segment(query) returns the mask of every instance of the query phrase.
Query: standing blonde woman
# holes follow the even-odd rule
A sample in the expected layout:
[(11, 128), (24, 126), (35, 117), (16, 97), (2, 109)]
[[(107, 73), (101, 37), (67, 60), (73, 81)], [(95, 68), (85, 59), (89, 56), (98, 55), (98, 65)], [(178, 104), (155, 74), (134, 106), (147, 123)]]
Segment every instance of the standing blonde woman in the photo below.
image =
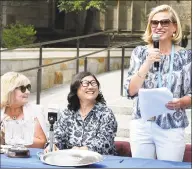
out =
[[(156, 158), (161, 160), (182, 161), (185, 148), (184, 130), (189, 124), (185, 109), (191, 106), (192, 89), (191, 88), (191, 65), (192, 55), (191, 51), (183, 48), (178, 45), (182, 37), (182, 32), (179, 18), (174, 9), (167, 5), (161, 5), (154, 8), (149, 15), (147, 27), (144, 36), (144, 41), (148, 43), (146, 46), (137, 46), (133, 51), (131, 57), (131, 62), (126, 82), (124, 88), (126, 89), (128, 98), (134, 99), (133, 119), (131, 122), (130, 131), (132, 156), (142, 158)], [(142, 121), (138, 97), (138, 92), (140, 88), (152, 89), (153, 88), (159, 88), (162, 87), (167, 87), (173, 94), (176, 101), (172, 100), (166, 104), (166, 108), (176, 111), (173, 113), (163, 112), (163, 114), (155, 117), (153, 117), (146, 121)], [(153, 48), (152, 34), (159, 34), (160, 37), (159, 42), (159, 49)], [(154, 67), (154, 62), (159, 62), (159, 70), (157, 71)]]
[[(35, 126), (33, 144), (28, 147), (39, 148), (43, 148), (47, 140), (46, 139), (46, 123), (42, 113), (42, 109), (39, 105), (31, 104), (28, 103), (28, 98), (30, 94), (31, 88), (30, 80), (25, 76), (19, 73), (15, 72), (9, 72), (4, 74), (1, 78), (1, 123), (2, 125), (5, 120), (11, 119), (15, 120), (24, 119), (33, 119), (35, 122)], [(1, 137), (3, 134), (3, 126), (1, 126)], [(5, 138), (1, 138), (1, 143), (3, 143)]]

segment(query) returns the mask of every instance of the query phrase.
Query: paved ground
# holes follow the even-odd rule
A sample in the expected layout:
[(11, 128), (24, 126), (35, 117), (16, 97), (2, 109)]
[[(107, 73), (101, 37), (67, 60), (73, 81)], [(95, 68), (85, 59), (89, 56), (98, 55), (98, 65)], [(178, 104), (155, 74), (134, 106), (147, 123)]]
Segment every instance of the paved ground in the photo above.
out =
[[(120, 94), (121, 82), (121, 71), (111, 71), (113, 72), (106, 73), (100, 74), (102, 75), (97, 75), (97, 79), (98, 79), (101, 85), (101, 90), (106, 100), (108, 105), (121, 106), (125, 107), (130, 106), (132, 106), (132, 101), (129, 101), (126, 97), (122, 97)], [(67, 104), (67, 96), (69, 92), (69, 84), (64, 84), (66, 85), (59, 85), (51, 89), (46, 90), (41, 92), (41, 98), (40, 103), (46, 108), (51, 104), (57, 104), (61, 107), (65, 107)], [(30, 99), (31, 102), (36, 102), (36, 94), (34, 93), (32, 93)], [(125, 70), (124, 75), (126, 78), (127, 74), (127, 70)]]

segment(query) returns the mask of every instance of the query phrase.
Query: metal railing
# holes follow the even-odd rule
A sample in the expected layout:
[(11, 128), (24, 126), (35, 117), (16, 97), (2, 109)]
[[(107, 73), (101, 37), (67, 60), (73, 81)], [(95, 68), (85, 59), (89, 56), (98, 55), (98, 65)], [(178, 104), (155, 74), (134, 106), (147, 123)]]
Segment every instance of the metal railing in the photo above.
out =
[[(39, 104), (40, 104), (41, 85), (42, 83), (42, 68), (62, 63), (71, 61), (76, 60), (76, 73), (80, 72), (79, 71), (79, 60), (80, 58), (84, 58), (84, 71), (87, 71), (87, 57), (92, 55), (98, 53), (105, 51), (108, 51), (107, 58), (107, 60), (106, 71), (110, 71), (110, 49), (123, 47), (122, 48), (121, 68), (121, 91), (120, 93), (122, 97), (123, 95), (123, 89), (124, 71), (124, 67), (125, 51), (125, 47), (129, 45), (136, 45), (142, 43), (143, 41), (128, 42), (124, 43), (118, 45), (110, 46), (110, 41), (111, 39), (110, 34), (112, 33), (114, 37), (114, 33), (116, 33), (116, 31), (112, 30), (107, 30), (109, 31), (105, 31), (91, 34), (87, 35), (69, 38), (62, 39), (33, 44), (20, 46), (19, 48), (34, 47), (39, 47), (39, 66), (34, 67), (17, 71), (18, 72), (24, 72), (33, 70), (38, 69), (37, 76), (37, 92), (36, 103)], [(76, 40), (77, 54), (74, 58), (63, 60), (56, 62), (44, 65), (42, 65), (42, 49), (44, 45), (52, 44), (57, 43), (72, 41), (72, 40)], [(108, 34), (108, 47), (103, 49), (80, 56), (79, 55), (79, 51), (80, 51), (79, 47), (80, 43), (80, 39), (87, 38), (100, 35), (104, 35), (102, 34)], [(16, 49), (19, 49), (17, 48), (13, 48), (9, 49), (4, 49), (0, 51), (3, 52), (4, 52)]]

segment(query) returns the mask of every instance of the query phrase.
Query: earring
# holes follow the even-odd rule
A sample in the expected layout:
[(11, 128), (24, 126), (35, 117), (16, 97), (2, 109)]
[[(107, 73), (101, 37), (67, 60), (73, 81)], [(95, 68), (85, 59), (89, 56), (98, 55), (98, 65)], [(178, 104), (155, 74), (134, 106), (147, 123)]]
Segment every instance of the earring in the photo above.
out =
[(177, 34), (173, 33), (172, 36), (173, 37)]

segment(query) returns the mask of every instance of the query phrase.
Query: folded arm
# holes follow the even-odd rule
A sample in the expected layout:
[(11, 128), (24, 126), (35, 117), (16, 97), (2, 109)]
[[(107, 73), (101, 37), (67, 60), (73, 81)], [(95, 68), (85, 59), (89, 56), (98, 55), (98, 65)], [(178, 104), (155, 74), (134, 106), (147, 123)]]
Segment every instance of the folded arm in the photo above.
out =
[(46, 136), (40, 124), (38, 119), (36, 117), (35, 122), (35, 129), (33, 144), (27, 147), (34, 148), (44, 148), (44, 146), (46, 142), (47, 141)]

